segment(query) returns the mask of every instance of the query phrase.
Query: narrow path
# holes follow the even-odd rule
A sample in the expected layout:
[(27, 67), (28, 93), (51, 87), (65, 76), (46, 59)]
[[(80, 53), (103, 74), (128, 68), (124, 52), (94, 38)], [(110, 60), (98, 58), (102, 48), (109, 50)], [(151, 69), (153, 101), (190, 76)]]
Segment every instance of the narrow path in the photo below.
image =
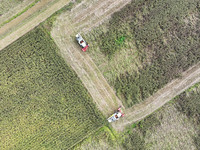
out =
[(7, 8), (7, 12), (3, 11), (6, 13), (2, 13), (4, 14), (0, 16), (0, 27), (2, 23), (8, 20), (19, 13), (34, 2), (36, 0), (27, 0), (22, 2), (21, 2), (14, 5), (11, 6), (13, 7), (4, 6)]
[(0, 28), (0, 35), (4, 34), (4, 33), (8, 32), (8, 30), (14, 27), (20, 23), (22, 21), (29, 17), (29, 16), (42, 8), (50, 2), (53, 0), (43, 0), (41, 1), (40, 1), (33, 7), (29, 9), (24, 13), (21, 15), (17, 17), (18, 18), (11, 21), (11, 22), (6, 24)]
[[(55, 1), (55, 3), (54, 3), (48, 7), (48, 8), (32, 18), (27, 22), (25, 24), (21, 25), (21, 27), (17, 29), (2, 39), (0, 41), (0, 50), (1, 50), (28, 32), (45, 20), (58, 10), (65, 6), (65, 5), (69, 3), (70, 0), (41, 0), (41, 1), (42, 2), (38, 3), (29, 10), (20, 16), (10, 22), (4, 26), (0, 28), (0, 36), (4, 33), (11, 29), (11, 28), (15, 28), (18, 23), (25, 22), (29, 16), (33, 15), (35, 12), (42, 11), (40, 10), (51, 1), (53, 2)], [(17, 24), (16, 23), (17, 21)]]
[(71, 66), (75, 71), (85, 86), (88, 90), (97, 106), (102, 112), (104, 115), (108, 117), (119, 105), (122, 105), (121, 101), (117, 98), (113, 90), (109, 85), (97, 67), (91, 59), (87, 53), (83, 53), (80, 48), (74, 40), (74, 36), (70, 37), (70, 35), (74, 35), (73, 28), (70, 24), (66, 25), (61, 25), (57, 24), (55, 28), (52, 30), (51, 34), (58, 47), (60, 48), (62, 56), (64, 57), (67, 63), (71, 65)]
[[(103, 113), (106, 116), (110, 115), (119, 105), (122, 105), (120, 100), (116, 96), (114, 91), (109, 85), (97, 67), (87, 53), (81, 52), (80, 47), (76, 43), (74, 37), (76, 33), (81, 31), (86, 32), (95, 26), (96, 26), (111, 16), (111, 14), (118, 10), (126, 4), (132, 0), (86, 0), (73, 9), (71, 13), (65, 15), (61, 15), (57, 20), (54, 28), (52, 32), (52, 35), (56, 43), (60, 49), (62, 55), (65, 59), (72, 67), (76, 72), (90, 93), (98, 107)], [(112, 124), (114, 128), (118, 130), (122, 130), (128, 125), (134, 122), (142, 119), (157, 109), (161, 107), (167, 102), (194, 84), (200, 81), (200, 63), (191, 68), (187, 71), (183, 73), (182, 79), (177, 79), (173, 81), (160, 90), (155, 94), (142, 103), (134, 106), (132, 108), (125, 110), (126, 117), (117, 122)], [(31, 30), (69, 2), (69, 0), (59, 0), (38, 15), (31, 19), (26, 23), (1, 40), (0, 41), (0, 50), (1, 50)], [(36, 6), (39, 8), (28, 14), (24, 13), (28, 17), (33, 13), (39, 11), (41, 7)], [(4, 33), (10, 29), (0, 28), (0, 32)], [(17, 24), (11, 22), (11, 24), (9, 28), (13, 28)], [(23, 21), (26, 20), (22, 18), (19, 20)], [(44, 0), (44, 5), (48, 0)], [(79, 20), (80, 18), (81, 22)]]
[[(115, 11), (123, 7), (124, 1), (123, 2), (119, 0), (118, 3), (113, 0), (101, 1), (101, 4), (97, 3), (100, 2), (97, 0), (91, 4), (87, 2), (92, 0), (87, 0), (79, 6), (73, 9), (71, 13), (62, 14), (57, 20), (54, 28), (52, 32), (52, 36), (59, 47), (62, 55), (65, 59), (67, 63), (69, 63), (76, 72), (92, 96), (99, 109), (107, 116), (111, 113), (118, 107), (121, 103), (115, 95), (112, 89), (108, 84), (96, 66), (87, 53), (81, 52), (80, 48), (76, 43), (75, 38), (75, 34), (79, 32), (86, 32), (95, 26), (101, 23), (105, 18), (109, 18)], [(129, 109), (125, 109), (126, 116), (119, 121), (112, 124), (115, 129), (121, 131), (128, 125), (135, 122), (140, 120), (149, 115), (157, 109), (161, 107), (166, 103), (194, 84), (200, 81), (200, 64), (197, 64), (184, 73), (182, 79), (177, 79), (168, 84), (152, 96), (140, 104), (136, 105)], [(127, 4), (130, 1), (126, 1)], [(113, 97), (113, 99), (109, 98)]]
[(149, 115), (161, 107), (176, 96), (183, 92), (187, 89), (192, 86), (196, 83), (200, 82), (200, 63), (198, 63), (198, 64), (194, 66), (187, 70), (188, 71), (183, 72), (182, 77), (174, 80), (161, 89), (153, 95), (145, 100), (145, 101), (128, 109), (126, 109), (126, 117), (123, 119), (119, 121), (114, 124), (113, 125), (114, 128), (120, 131), (122, 131), (126, 126), (142, 119)]
[(113, 0), (84, 0), (81, 4), (74, 8), (71, 12), (60, 15), (55, 23), (51, 34), (54, 40), (60, 49), (62, 55), (65, 59), (67, 63), (71, 65), (85, 86), (88, 90), (94, 101), (99, 109), (107, 117), (113, 113), (120, 105), (123, 107), (122, 103), (115, 94), (114, 90), (110, 86), (88, 54), (82, 52), (80, 47), (77, 44), (75, 40), (75, 36), (78, 32), (87, 30), (94, 26), (94, 21), (97, 26), (103, 20), (108, 17), (110, 17), (112, 13), (126, 5), (131, 0), (117, 0), (119, 1)]

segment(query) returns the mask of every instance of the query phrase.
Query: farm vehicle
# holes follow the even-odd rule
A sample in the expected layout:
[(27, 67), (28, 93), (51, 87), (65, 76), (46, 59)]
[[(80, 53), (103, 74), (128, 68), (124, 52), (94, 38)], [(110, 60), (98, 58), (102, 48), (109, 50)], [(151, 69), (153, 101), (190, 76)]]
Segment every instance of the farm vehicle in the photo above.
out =
[(77, 34), (76, 37), (76, 39), (78, 43), (81, 47), (83, 52), (85, 52), (88, 48), (89, 47), (88, 43), (84, 40), (80, 34)]
[(115, 113), (110, 116), (107, 120), (109, 121), (107, 122), (114, 122), (118, 120), (120, 120), (118, 119), (124, 116), (124, 114), (122, 112), (121, 106), (120, 106)]

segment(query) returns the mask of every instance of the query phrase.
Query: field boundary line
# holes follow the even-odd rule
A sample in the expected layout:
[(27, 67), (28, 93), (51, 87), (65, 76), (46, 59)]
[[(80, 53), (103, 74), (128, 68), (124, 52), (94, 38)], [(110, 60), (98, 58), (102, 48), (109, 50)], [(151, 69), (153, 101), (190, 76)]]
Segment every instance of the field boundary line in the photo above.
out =
[[(48, 18), (54, 13), (63, 7), (71, 1), (69, 0), (54, 0), (56, 1), (52, 1), (52, 2), (53, 4), (46, 9), (40, 13), (35, 17), (29, 21), (27, 22), (19, 28), (15, 30), (8, 35), (4, 37), (4, 38), (0, 40), (0, 50), (4, 49), (6, 47), (13, 42), (28, 32), (37, 26), (42, 22)], [(52, 0), (44, 0), (40, 2), (39, 2), (30, 9), (21, 15), (10, 22), (4, 26), (0, 28), (0, 33), (3, 32), (3, 33), (7, 31), (8, 29), (7, 30), (3, 29), (4, 27), (9, 25), (10, 24), (14, 21), (20, 20), (23, 19), (20, 23), (23, 22), (25, 22), (27, 17), (23, 18), (23, 16), (31, 16), (35, 12), (40, 11), (40, 8), (41, 8), (47, 4), (49, 2), (51, 2), (51, 1)], [(42, 3), (43, 2), (44, 4), (35, 11), (31, 12), (31, 9), (35, 9), (36, 5), (38, 8), (38, 4)], [(11, 24), (11, 28), (13, 28), (15, 27), (15, 23), (13, 26)]]
[(125, 118), (120, 120), (120, 121), (113, 124), (113, 127), (119, 131), (122, 131), (126, 126), (143, 119), (155, 111), (160, 108), (175, 97), (182, 93), (183, 92), (190, 87), (199, 82), (200, 82), (200, 62), (190, 68), (181, 74), (183, 75), (179, 78), (175, 79), (171, 82), (166, 85), (161, 89), (151, 96), (144, 101), (139, 104), (137, 104), (132, 107), (125, 110), (126, 117)]
[(41, 0), (36, 0), (30, 4), (24, 8), (24, 9), (13, 16), (7, 20), (5, 20), (1, 25), (0, 23), (0, 28), (6, 24), (12, 21), (13, 20), (27, 11), (40, 1)]

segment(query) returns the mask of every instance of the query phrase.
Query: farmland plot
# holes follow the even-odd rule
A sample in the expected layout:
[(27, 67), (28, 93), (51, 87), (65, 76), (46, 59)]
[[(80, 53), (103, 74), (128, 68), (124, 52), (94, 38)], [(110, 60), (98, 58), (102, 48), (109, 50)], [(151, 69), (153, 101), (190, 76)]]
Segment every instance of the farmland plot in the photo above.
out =
[(112, 132), (104, 127), (104, 130), (100, 129), (97, 133), (91, 135), (92, 138), (89, 138), (78, 144), (74, 149), (80, 150), (84, 150), (88, 148), (91, 150), (102, 149), (106, 149), (105, 147), (110, 147), (107, 149), (113, 150), (123, 150), (153, 149), (174, 149), (178, 150), (187, 149), (200, 149), (200, 145), (199, 141), (200, 137), (200, 122), (199, 118), (200, 114), (199, 107), (200, 109), (200, 83), (195, 85), (195, 86), (184, 92), (155, 112), (143, 120), (137, 123), (133, 124), (122, 133), (118, 135), (118, 134)]
[[(12, 9), (21, 4), (24, 3), (24, 0), (8, 0), (10, 1), (6, 0), (1, 0), (0, 7), (0, 14), (2, 15), (6, 13), (11, 9)], [(27, 1), (29, 2), (33, 2), (35, 0), (27, 0), (26, 1), (27, 4)]]
[(1, 0), (0, 3), (0, 25), (5, 21), (12, 17), (23, 10), (27, 7), (31, 5), (32, 3), (32, 5), (38, 1), (40, 0)]
[(193, 0), (174, 1), (168, 0), (162, 1), (150, 0), (134, 0), (118, 12), (114, 14), (110, 20), (86, 35), (87, 43), (92, 43), (88, 52), (103, 74), (108, 81), (115, 89), (118, 96), (122, 99), (125, 106), (129, 107), (144, 100), (173, 79), (180, 76), (181, 72), (185, 71), (191, 66), (200, 61), (200, 23), (199, 0)]
[(0, 98), (1, 102), (0, 106), (1, 124), (0, 122), (1, 136), (1, 140), (0, 149), (38, 149), (67, 149), (71, 147), (93, 131), (94, 131), (103, 124), (103, 117), (96, 109), (89, 94), (73, 70), (65, 64), (64, 60), (60, 57), (56, 46), (48, 34), (41, 28), (36, 28), (10, 45), (0, 52)]

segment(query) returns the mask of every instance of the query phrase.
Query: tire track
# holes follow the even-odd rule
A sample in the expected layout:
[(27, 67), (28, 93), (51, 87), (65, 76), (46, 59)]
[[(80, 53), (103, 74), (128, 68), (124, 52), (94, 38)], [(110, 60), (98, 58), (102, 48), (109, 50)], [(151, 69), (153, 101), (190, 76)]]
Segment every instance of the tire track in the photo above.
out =
[[(80, 48), (73, 40), (69, 35), (73, 35), (74, 30), (72, 26), (69, 24), (64, 26), (57, 24), (57, 30), (53, 30), (52, 32), (52, 36), (53, 36), (56, 43), (59, 47), (61, 49), (61, 53), (62, 55), (65, 59), (72, 67), (74, 69), (93, 98), (98, 108), (102, 111), (104, 115), (108, 116), (109, 115), (120, 105), (122, 105), (120, 100), (116, 97), (114, 92), (111, 88), (94, 63), (90, 58), (87, 53), (83, 53), (80, 49)], [(65, 22), (70, 22), (65, 19), (64, 23)], [(68, 33), (68, 35), (65, 34)], [(64, 38), (59, 38), (62, 37)], [(110, 92), (107, 91), (109, 90)]]
[[(104, 115), (108, 116), (121, 102), (116, 98), (118, 102), (117, 105), (113, 103), (111, 97), (116, 97), (112, 88), (108, 84), (103, 76), (87, 53), (83, 53), (80, 49), (75, 40), (72, 40), (79, 31), (86, 32), (95, 26), (101, 23), (105, 18), (109, 18), (111, 14), (118, 10), (130, 1), (122, 1), (126, 2), (123, 6), (121, 1), (115, 1), (111, 0), (104, 2), (106, 1), (101, 1), (102, 4), (98, 7), (96, 7), (96, 3), (93, 1), (92, 5), (88, 4), (89, 9), (86, 4), (89, 0), (82, 3), (84, 5), (84, 9), (80, 9), (80, 5), (76, 8), (73, 9), (71, 14), (67, 13), (60, 16), (55, 23), (55, 27), (51, 33), (60, 49), (63, 56), (76, 72), (89, 92), (92, 96), (98, 108), (102, 111)], [(140, 120), (152, 113), (156, 110), (188, 88), (198, 82), (200, 82), (200, 64), (197, 64), (185, 72), (183, 74), (182, 78), (174, 80), (161, 89), (143, 102), (125, 110), (125, 117), (119, 121), (111, 124), (116, 130), (121, 131), (128, 125), (135, 122)], [(107, 9), (101, 17), (93, 13), (93, 12), (98, 13), (99, 10), (100, 12), (103, 6), (103, 10)], [(106, 5), (106, 2), (114, 2), (111, 8), (110, 5)], [(57, 30), (62, 31), (58, 35)], [(89, 8), (93, 8), (92, 12)], [(83, 20), (80, 22), (76, 21), (78, 20)], [(61, 40), (65, 37), (65, 41)], [(111, 101), (111, 105), (107, 102)], [(64, 42), (65, 44), (61, 43)], [(91, 13), (88, 12), (91, 11)]]
[(121, 121), (114, 124), (113, 123), (114, 128), (120, 131), (122, 131), (125, 127), (126, 126), (130, 124), (140, 120), (144, 118), (158, 109), (171, 100), (176, 96), (180, 94), (190, 87), (194, 85), (196, 83), (200, 82), (200, 63), (197, 64), (186, 71), (184, 72), (183, 73), (181, 78), (177, 79), (174, 80), (161, 89), (153, 95), (145, 100), (145, 101), (132, 107), (128, 109), (126, 109), (126, 118), (122, 119)]

